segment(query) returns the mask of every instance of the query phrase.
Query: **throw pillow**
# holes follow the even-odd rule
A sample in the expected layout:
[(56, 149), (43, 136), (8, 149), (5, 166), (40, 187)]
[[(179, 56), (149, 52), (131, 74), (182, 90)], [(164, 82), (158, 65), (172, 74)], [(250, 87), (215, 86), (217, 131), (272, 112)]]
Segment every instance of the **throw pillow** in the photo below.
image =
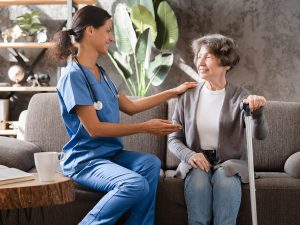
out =
[(39, 152), (41, 151), (39, 147), (32, 143), (25, 141), (7, 137), (0, 137), (0, 165), (3, 165), (9, 167), (17, 168), (24, 171), (27, 171), (34, 167), (34, 154), (35, 152)]
[(297, 152), (293, 154), (286, 160), (284, 167), (284, 171), (291, 176), (295, 178), (299, 178), (300, 180), (300, 152)]

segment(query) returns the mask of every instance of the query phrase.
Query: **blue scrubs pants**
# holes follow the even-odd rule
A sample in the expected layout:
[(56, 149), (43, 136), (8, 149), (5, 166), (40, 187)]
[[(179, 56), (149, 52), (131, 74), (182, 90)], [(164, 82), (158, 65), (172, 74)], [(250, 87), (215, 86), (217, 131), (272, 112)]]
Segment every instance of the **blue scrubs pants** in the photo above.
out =
[(151, 154), (122, 150), (114, 156), (108, 159), (96, 159), (91, 161), (79, 172), (72, 175), (72, 179), (78, 183), (94, 190), (107, 193), (81, 221), (80, 225), (114, 225), (120, 216), (126, 212), (130, 213), (125, 225), (154, 225), (155, 200), (157, 187), (159, 178), (161, 162), (157, 157)]

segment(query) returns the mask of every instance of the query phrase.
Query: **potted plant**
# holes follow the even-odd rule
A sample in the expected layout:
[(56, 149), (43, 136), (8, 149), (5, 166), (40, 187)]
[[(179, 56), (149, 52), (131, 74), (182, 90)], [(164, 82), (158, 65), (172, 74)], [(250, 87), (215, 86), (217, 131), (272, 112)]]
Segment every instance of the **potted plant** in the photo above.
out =
[(40, 16), (41, 12), (36, 10), (34, 10), (30, 13), (26, 13), (16, 18), (16, 21), (19, 26), (24, 34), (25, 35), (26, 35), (28, 41), (32, 41), (34, 40), (34, 36), (36, 33), (42, 29), (45, 29), (44, 25), (43, 27), (40, 21)]
[(153, 5), (152, 0), (128, 0), (127, 4), (119, 3), (116, 7), (113, 17), (114, 23), (114, 30), (116, 45), (116, 50), (109, 50), (109, 57), (124, 80), (131, 95), (140, 96), (145, 96), (152, 85), (157, 86), (161, 84), (165, 79), (173, 63), (173, 51), (178, 39), (178, 26), (176, 17), (170, 5), (165, 1), (159, 0), (155, 0)]

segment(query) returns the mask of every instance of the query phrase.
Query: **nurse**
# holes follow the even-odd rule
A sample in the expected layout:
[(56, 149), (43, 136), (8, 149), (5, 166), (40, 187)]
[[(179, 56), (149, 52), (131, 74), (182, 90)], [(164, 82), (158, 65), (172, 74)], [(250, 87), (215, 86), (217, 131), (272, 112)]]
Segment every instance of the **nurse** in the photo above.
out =
[[(65, 31), (61, 31), (55, 34), (54, 39), (55, 46), (52, 50), (52, 55), (59, 60), (64, 60), (72, 54), (72, 58), (57, 85), (57, 91), (59, 99), (62, 117), (71, 140), (63, 148), (67, 158), (61, 163), (64, 174), (70, 177), (76, 182), (94, 190), (107, 193), (82, 220), (80, 224), (115, 224), (119, 217), (127, 211), (129, 215), (125, 225), (154, 225), (154, 215), (155, 199), (161, 163), (157, 157), (150, 154), (124, 150), (121, 136), (139, 133), (150, 133), (156, 135), (166, 135), (180, 129), (180, 125), (173, 125), (170, 121), (159, 119), (153, 119), (142, 123), (130, 124), (119, 124), (119, 110), (131, 115), (151, 108), (197, 85), (193, 82), (187, 82), (177, 87), (152, 96), (135, 100), (128, 99), (123, 93), (118, 91), (103, 69), (95, 63), (99, 57), (107, 53), (109, 45), (114, 41), (111, 16), (103, 9), (93, 6), (85, 6), (75, 13), (72, 22), (72, 29)], [(71, 35), (77, 43), (78, 50), (75, 56), (72, 49)]]

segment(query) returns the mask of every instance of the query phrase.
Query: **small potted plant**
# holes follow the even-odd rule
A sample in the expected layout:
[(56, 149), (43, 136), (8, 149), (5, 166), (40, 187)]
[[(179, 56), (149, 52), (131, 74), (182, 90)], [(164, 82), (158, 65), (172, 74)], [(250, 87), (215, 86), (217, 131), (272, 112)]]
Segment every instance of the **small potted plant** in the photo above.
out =
[(34, 35), (39, 31), (42, 29), (45, 29), (45, 27), (41, 25), (40, 16), (41, 12), (36, 10), (34, 10), (30, 13), (26, 13), (22, 15), (17, 17), (16, 20), (17, 23), (26, 37), (28, 41), (33, 41), (34, 39)]

